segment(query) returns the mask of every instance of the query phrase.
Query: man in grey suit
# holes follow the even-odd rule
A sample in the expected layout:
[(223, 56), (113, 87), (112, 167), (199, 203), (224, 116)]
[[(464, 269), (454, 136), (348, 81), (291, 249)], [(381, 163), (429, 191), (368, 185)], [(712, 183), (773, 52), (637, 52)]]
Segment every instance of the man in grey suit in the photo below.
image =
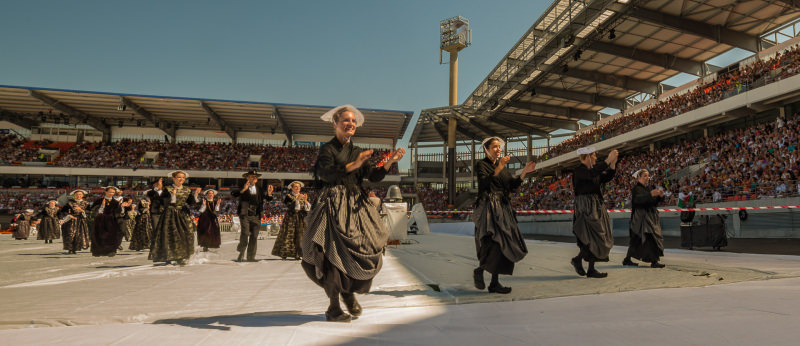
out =
[(241, 232), (239, 242), (237, 249), (239, 253), (237, 260), (239, 262), (243, 261), (246, 253), (248, 262), (256, 262), (255, 257), (257, 250), (257, 241), (259, 228), (261, 224), (261, 217), (263, 213), (263, 200), (272, 201), (273, 186), (268, 185), (266, 190), (258, 183), (258, 179), (261, 175), (253, 169), (242, 175), (246, 182), (239, 189), (232, 191), (231, 195), (239, 199), (237, 213), (240, 219), (241, 227)]

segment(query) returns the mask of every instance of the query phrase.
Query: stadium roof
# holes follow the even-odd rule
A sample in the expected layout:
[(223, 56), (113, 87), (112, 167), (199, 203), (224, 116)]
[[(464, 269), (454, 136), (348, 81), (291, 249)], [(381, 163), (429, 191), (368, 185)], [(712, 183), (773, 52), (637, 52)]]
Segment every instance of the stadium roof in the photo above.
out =
[(640, 93), (656, 95), (664, 91), (663, 81), (682, 72), (702, 77), (720, 68), (709, 65), (707, 61), (733, 48), (756, 52), (775, 44), (765, 36), (800, 18), (800, 1), (784, 0), (762, 0), (742, 1), (720, 0), (653, 0), (649, 1), (597, 0), (592, 1), (556, 0), (517, 42), (461, 105), (422, 110), (410, 142), (446, 141), (448, 117), (458, 118), (457, 139), (473, 139), (491, 135), (506, 137), (533, 135), (546, 136), (557, 129), (578, 130), (580, 120), (597, 121), (599, 111), (607, 107), (623, 110), (630, 106), (629, 98)]
[[(330, 125), (320, 120), (320, 116), (334, 106), (322, 106), (191, 98), (67, 90), (0, 85), (0, 120), (5, 120), (27, 128), (38, 126), (43, 115), (49, 120), (69, 118), (71, 124), (84, 123), (104, 132), (122, 122), (127, 126), (138, 126), (157, 127), (174, 138), (176, 128), (224, 131), (233, 139), (238, 131), (253, 132), (270, 132), (286, 134), (287, 138), (296, 135), (328, 135), (332, 133)], [(414, 112), (360, 108), (367, 120), (359, 130), (361, 136), (399, 140), (406, 130)]]

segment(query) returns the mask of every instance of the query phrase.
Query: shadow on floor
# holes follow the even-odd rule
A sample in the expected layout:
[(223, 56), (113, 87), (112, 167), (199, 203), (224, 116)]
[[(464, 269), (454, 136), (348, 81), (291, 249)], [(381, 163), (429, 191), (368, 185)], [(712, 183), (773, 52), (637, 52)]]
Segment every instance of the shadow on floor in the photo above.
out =
[(244, 314), (200, 317), (165, 319), (154, 321), (153, 324), (169, 324), (201, 329), (209, 329), (226, 331), (231, 329), (231, 326), (248, 327), (292, 326), (296, 326), (311, 322), (326, 320), (323, 314), (315, 315), (304, 314), (300, 311), (274, 311), (272, 312), (260, 312)]

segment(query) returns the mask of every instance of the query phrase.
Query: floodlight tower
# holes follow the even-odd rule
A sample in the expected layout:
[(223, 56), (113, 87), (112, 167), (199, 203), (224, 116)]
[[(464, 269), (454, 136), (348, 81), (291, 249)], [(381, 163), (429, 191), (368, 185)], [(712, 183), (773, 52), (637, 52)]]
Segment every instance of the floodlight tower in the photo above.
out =
[[(450, 76), (449, 81), (449, 106), (453, 106), (457, 105), (458, 63), (458, 52), (471, 44), (471, 31), (469, 28), (469, 22), (465, 17), (457, 16), (440, 21), (440, 64), (442, 64), (442, 50), (449, 53)], [(447, 163), (446, 172), (447, 176), (448, 204), (455, 205), (455, 190), (456, 132), (457, 122), (456, 118), (451, 116), (448, 121), (447, 156)]]

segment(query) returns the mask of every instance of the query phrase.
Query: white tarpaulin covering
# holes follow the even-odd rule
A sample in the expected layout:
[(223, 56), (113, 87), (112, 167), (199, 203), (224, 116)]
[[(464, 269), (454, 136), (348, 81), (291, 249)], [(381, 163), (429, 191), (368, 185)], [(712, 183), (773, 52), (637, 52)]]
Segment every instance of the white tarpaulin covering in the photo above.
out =
[(383, 217), (389, 232), (389, 240), (407, 240), (408, 226), (407, 214), (408, 206), (404, 201), (403, 203), (383, 203), (383, 210), (385, 214)]

